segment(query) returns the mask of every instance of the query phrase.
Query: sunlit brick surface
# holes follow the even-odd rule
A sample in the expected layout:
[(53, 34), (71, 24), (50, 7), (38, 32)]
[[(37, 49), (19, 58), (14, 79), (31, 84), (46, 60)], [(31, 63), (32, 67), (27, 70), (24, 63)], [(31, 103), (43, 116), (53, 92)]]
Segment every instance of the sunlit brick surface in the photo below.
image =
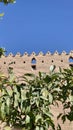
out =
[[(60, 55), (58, 52), (56, 52), (53, 54), (52, 54), (49, 52), (45, 54), (44, 55), (41, 51), (39, 54), (35, 54), (33, 51), (33, 53), (29, 55), (30, 54), (26, 53), (25, 54), (21, 56), (20, 52), (19, 54), (18, 52), (15, 56), (12, 54), (7, 55), (9, 56), (2, 56), (0, 59), (0, 71), (4, 73), (6, 75), (8, 75), (8, 70), (9, 68), (13, 68), (13, 70), (14, 74), (18, 77), (24, 75), (26, 73), (31, 73), (38, 74), (39, 70), (40, 72), (44, 72), (49, 73), (50, 69), (49, 71), (51, 65), (55, 65), (56, 67), (55, 71), (58, 71), (59, 69), (59, 67), (64, 68), (69, 68), (70, 65), (73, 66), (73, 60), (72, 62), (73, 56), (73, 51), (71, 51), (68, 55), (66, 52), (62, 52)], [(56, 106), (52, 107), (51, 110), (53, 112), (54, 116), (54, 121), (57, 126), (58, 121), (59, 122), (62, 128), (62, 130), (73, 130), (73, 123), (68, 121), (67, 121), (63, 124), (61, 120), (57, 121), (56, 118), (58, 114), (62, 111), (62, 105), (60, 104), (59, 108)]]

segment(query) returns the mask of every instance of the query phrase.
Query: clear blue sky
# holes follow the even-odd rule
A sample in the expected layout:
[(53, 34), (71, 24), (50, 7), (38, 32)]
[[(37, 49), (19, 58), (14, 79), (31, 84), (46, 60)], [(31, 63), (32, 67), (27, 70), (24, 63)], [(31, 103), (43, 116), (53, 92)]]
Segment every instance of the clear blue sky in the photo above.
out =
[(5, 47), (8, 53), (11, 52), (15, 54), (17, 53), (15, 52), (19, 52), (23, 54), (26, 50), (29, 54), (33, 51), (35, 51), (37, 54), (39, 51), (43, 51), (45, 54), (47, 51), (51, 51), (52, 53), (56, 50), (61, 53), (64, 50), (68, 52), (71, 50), (73, 50), (73, 0), (17, 0), (16, 3), (17, 4), (10, 4), (6, 6), (5, 5), (0, 3), (0, 12), (5, 12), (5, 17), (4, 15), (3, 19), (0, 19), (0, 47)]

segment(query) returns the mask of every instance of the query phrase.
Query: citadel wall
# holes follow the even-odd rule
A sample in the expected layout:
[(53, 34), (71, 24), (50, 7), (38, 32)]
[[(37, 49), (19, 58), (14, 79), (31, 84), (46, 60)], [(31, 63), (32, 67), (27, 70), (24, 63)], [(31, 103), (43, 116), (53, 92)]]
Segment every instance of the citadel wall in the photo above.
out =
[(4, 73), (6, 76), (8, 72), (9, 67), (10, 68), (13, 68), (13, 70), (16, 76), (20, 76), (26, 73), (31, 73), (38, 74), (39, 71), (48, 73), (49, 71), (49, 69), (51, 65), (55, 65), (56, 67), (56, 71), (58, 71), (59, 67), (64, 68), (69, 68), (70, 64), (72, 67), (73, 63), (73, 60), (72, 62), (73, 56), (73, 51), (71, 51), (68, 55), (64, 50), (60, 55), (57, 51), (53, 54), (52, 54), (49, 52), (48, 52), (45, 54), (44, 55), (41, 51), (38, 55), (34, 52), (33, 53), (29, 55), (29, 54), (25, 52), (24, 55), (22, 55), (19, 53), (18, 53), (15, 55), (14, 56), (11, 52), (8, 56), (2, 56), (0, 59), (0, 71)]
[[(38, 74), (39, 70), (40, 72), (44, 72), (49, 73), (49, 70), (51, 65), (55, 65), (56, 67), (56, 69), (54, 70), (58, 71), (59, 69), (59, 67), (64, 68), (69, 68), (69, 66), (73, 66), (73, 51), (71, 51), (68, 55), (64, 50), (60, 55), (57, 51), (53, 54), (52, 54), (49, 52), (48, 52), (45, 54), (44, 55), (41, 51), (37, 56), (33, 51), (33, 53), (29, 55), (28, 53), (24, 53), (24, 55), (22, 55), (19, 53), (18, 53), (15, 55), (11, 54), (11, 53), (7, 56), (2, 56), (0, 59), (0, 71), (4, 73), (6, 75), (8, 74), (8, 70), (9, 68), (13, 68), (13, 70), (16, 76), (18, 77), (24, 75), (26, 73), (31, 73)], [(59, 120), (60, 125), (62, 126), (62, 130), (73, 130), (73, 122), (69, 122), (68, 119), (63, 125), (62, 122), (63, 121)], [(57, 115), (62, 111), (62, 105), (60, 104), (59, 108), (57, 107), (56, 106), (51, 108), (52, 113), (54, 114), (54, 119), (56, 125), (58, 121), (55, 119), (57, 119)]]

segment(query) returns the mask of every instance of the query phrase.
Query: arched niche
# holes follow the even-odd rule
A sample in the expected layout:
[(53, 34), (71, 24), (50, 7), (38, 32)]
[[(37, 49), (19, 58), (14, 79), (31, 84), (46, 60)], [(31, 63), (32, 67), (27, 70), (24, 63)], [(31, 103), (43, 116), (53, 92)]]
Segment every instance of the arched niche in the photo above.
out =
[(31, 62), (31, 66), (32, 70), (36, 70), (36, 59), (34, 58), (32, 58)]

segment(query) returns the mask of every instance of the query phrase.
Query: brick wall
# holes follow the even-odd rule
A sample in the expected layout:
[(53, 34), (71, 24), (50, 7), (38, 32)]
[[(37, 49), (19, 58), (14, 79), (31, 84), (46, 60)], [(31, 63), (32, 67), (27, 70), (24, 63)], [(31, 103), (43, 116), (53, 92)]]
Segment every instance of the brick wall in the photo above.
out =
[[(55, 65), (56, 67), (56, 71), (58, 71), (59, 67), (64, 68), (69, 68), (70, 65), (73, 66), (73, 51), (71, 51), (68, 55), (66, 52), (62, 52), (60, 55), (57, 51), (53, 54), (52, 54), (49, 52), (48, 52), (45, 54), (44, 55), (41, 51), (39, 54), (35, 54), (33, 51), (33, 53), (29, 55), (30, 54), (26, 53), (23, 55), (22, 55), (19, 53), (17, 53), (14, 57), (14, 55), (10, 53), (8, 56), (2, 56), (0, 59), (0, 71), (4, 73), (6, 76), (8, 73), (8, 71), (9, 67), (13, 68), (13, 70), (16, 76), (19, 76), (17, 77), (21, 76), (26, 73), (31, 73), (38, 74), (39, 71), (49, 73), (49, 69), (51, 65)], [(56, 117), (61, 110), (62, 112), (62, 108), (61, 103), (59, 108), (57, 107), (56, 106), (51, 108), (51, 110), (54, 114), (54, 119), (56, 125), (58, 121), (57, 122)], [(62, 130), (73, 130), (73, 123), (68, 121), (65, 122), (65, 124), (62, 124), (62, 123), (59, 119), (60, 125), (61, 123), (62, 125)]]
[(24, 53), (24, 55), (22, 55), (19, 53), (17, 53), (14, 57), (14, 55), (10, 53), (8, 56), (2, 56), (0, 59), (0, 71), (6, 74), (6, 76), (8, 72), (8, 68), (11, 67), (13, 68), (14, 72), (17, 76), (22, 75), (25, 73), (31, 73), (38, 74), (39, 71), (43, 72), (47, 72), (48, 74), (49, 70), (49, 69), (51, 65), (55, 65), (56, 67), (57, 72), (59, 68), (59, 67), (64, 68), (68, 68), (71, 63), (72, 66), (73, 51), (71, 51), (68, 55), (66, 52), (62, 52), (60, 55), (57, 51), (53, 54), (52, 54), (49, 52), (45, 54), (44, 55), (41, 51), (39, 54), (35, 54), (33, 51), (33, 53), (29, 55), (28, 53)]

